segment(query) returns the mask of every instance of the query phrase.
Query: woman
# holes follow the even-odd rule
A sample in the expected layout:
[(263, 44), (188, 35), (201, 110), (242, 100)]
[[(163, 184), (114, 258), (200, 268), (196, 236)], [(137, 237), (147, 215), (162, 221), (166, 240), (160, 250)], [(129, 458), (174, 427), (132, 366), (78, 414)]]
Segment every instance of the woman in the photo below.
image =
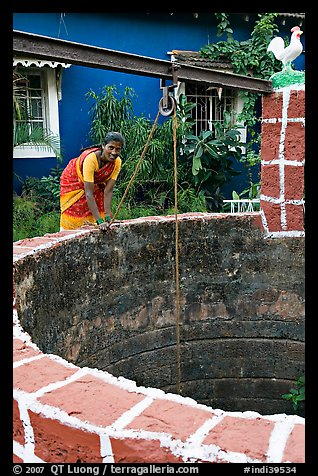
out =
[(119, 132), (110, 132), (105, 136), (104, 144), (81, 149), (81, 155), (71, 160), (61, 174), (60, 183), (60, 205), (61, 211), (60, 230), (64, 230), (77, 229), (84, 225), (96, 223), (103, 230), (107, 229), (111, 220), (111, 205), (114, 185), (121, 168), (121, 161), (120, 154), (125, 141)]

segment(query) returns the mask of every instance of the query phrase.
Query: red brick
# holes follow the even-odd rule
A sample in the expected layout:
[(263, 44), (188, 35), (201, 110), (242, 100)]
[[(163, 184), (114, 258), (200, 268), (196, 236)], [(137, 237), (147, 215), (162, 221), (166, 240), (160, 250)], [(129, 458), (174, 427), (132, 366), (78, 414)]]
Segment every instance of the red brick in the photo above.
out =
[(261, 145), (261, 160), (266, 161), (274, 160), (279, 158), (279, 147), (281, 128), (282, 127), (281, 123), (263, 123), (261, 132), (262, 136)]
[(59, 421), (48, 418), (30, 411), (30, 421), (34, 431), (35, 447), (35, 455), (48, 463), (60, 463), (64, 462), (71, 463), (101, 463), (102, 459), (100, 453), (100, 439), (99, 435), (81, 429), (73, 428), (64, 424)]
[(303, 231), (304, 229), (304, 214), (303, 205), (286, 204), (286, 208), (287, 226), (287, 231)]
[(262, 200), (260, 200), (260, 205), (265, 215), (267, 223), (268, 228), (270, 232), (280, 231), (282, 230), (281, 225), (281, 208), (279, 204), (276, 204), (272, 203)]
[(226, 416), (221, 422), (212, 429), (203, 441), (203, 444), (211, 445), (211, 444), (219, 446), (224, 451), (236, 452), (245, 454), (248, 457), (258, 459), (262, 461), (266, 461), (266, 452), (268, 448), (270, 435), (274, 427), (274, 423), (268, 420), (258, 418), (254, 419), (248, 419)]
[(305, 130), (304, 126), (300, 123), (288, 123), (285, 131), (284, 156), (285, 160), (301, 161), (305, 161)]
[(288, 117), (291, 118), (304, 118), (305, 116), (305, 91), (303, 90), (298, 91), (294, 90), (290, 92), (290, 99), (288, 109)]
[(170, 434), (174, 437), (184, 441), (200, 427), (204, 422), (212, 417), (213, 413), (167, 400), (156, 400), (148, 407), (127, 426), (128, 429), (138, 429), (156, 432), (164, 432)]
[(36, 237), (32, 238), (27, 238), (14, 243), (15, 246), (23, 246), (35, 248), (43, 244), (46, 244), (52, 242), (52, 240), (51, 238), (39, 237)]
[(124, 390), (114, 385), (109, 384), (100, 379), (88, 375), (78, 380), (44, 395), (39, 400), (41, 403), (55, 406), (65, 411), (69, 414), (74, 414), (81, 419), (100, 426), (106, 426), (111, 424), (133, 406), (145, 398), (144, 396)]
[(262, 117), (263, 119), (267, 119), (276, 118), (277, 119), (282, 117), (282, 93), (275, 92), (270, 94), (264, 95), (262, 97)]
[(304, 166), (290, 166), (286, 165), (284, 168), (285, 178), (285, 200), (300, 200), (304, 198)]
[(13, 342), (13, 361), (15, 362), (23, 359), (32, 357), (41, 354), (41, 352), (36, 350), (29, 346), (20, 339), (14, 339)]
[(283, 456), (282, 462), (305, 463), (305, 429), (304, 425), (296, 424), (293, 429), (286, 444), (285, 449)]
[(270, 197), (275, 198), (279, 198), (281, 193), (280, 188), (280, 179), (279, 164), (273, 165), (262, 165), (261, 172), (261, 194)]
[(34, 392), (47, 385), (54, 382), (66, 379), (68, 377), (74, 374), (78, 369), (69, 368), (47, 357), (43, 357), (42, 359), (36, 360), (25, 364), (15, 369), (13, 374), (14, 382), (14, 387), (27, 392)]
[(82, 231), (79, 229), (75, 230), (65, 230), (54, 233), (46, 233), (43, 237), (56, 239), (70, 235), (73, 235), (75, 232)]
[(181, 463), (183, 462), (182, 458), (174, 456), (168, 448), (160, 446), (160, 441), (156, 440), (136, 439), (117, 439), (111, 438), (111, 443), (113, 450), (115, 463)]
[(23, 424), (20, 418), (20, 413), (17, 401), (13, 399), (13, 439), (17, 442), (23, 445), (25, 444), (25, 436)]
[(15, 463), (23, 463), (23, 460), (19, 457), (17, 455), (13, 454), (13, 458), (12, 462)]
[(13, 247), (13, 255), (18, 255), (26, 253), (31, 251), (33, 250), (29, 248), (31, 247), (25, 247), (16, 245), (14, 246)]

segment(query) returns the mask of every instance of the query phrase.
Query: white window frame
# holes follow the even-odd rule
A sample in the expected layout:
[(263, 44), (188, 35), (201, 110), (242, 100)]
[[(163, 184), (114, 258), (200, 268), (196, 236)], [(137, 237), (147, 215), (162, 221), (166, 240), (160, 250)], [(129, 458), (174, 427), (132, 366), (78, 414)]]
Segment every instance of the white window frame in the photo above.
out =
[[(44, 115), (45, 128), (55, 135), (59, 136), (59, 127), (58, 104), (58, 94), (56, 76), (56, 72), (54, 68), (47, 67), (33, 68), (27, 67), (29, 68), (19, 68), (18, 70), (22, 75), (25, 70), (28, 73), (34, 72), (40, 74), (44, 92)], [(54, 152), (45, 146), (41, 147), (37, 146), (25, 145), (14, 147), (13, 152), (13, 158), (46, 158), (55, 157)]]

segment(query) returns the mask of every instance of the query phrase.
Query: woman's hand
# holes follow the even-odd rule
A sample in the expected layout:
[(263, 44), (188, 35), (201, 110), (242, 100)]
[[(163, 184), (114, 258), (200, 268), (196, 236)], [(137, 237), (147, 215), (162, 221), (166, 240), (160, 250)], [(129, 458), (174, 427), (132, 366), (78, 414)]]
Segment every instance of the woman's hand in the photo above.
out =
[(99, 228), (103, 231), (104, 231), (108, 230), (110, 226), (110, 222), (107, 222), (103, 221), (99, 226)]

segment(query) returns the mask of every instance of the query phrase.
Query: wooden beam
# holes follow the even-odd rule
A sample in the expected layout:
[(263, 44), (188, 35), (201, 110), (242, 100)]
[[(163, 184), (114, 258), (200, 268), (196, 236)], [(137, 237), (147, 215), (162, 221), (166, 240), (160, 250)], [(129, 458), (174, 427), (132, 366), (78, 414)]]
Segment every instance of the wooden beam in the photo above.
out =
[(177, 77), (179, 81), (206, 83), (220, 87), (227, 87), (262, 93), (268, 93), (272, 91), (271, 81), (234, 74), (193, 66), (173, 63), (169, 61), (108, 49), (80, 43), (63, 40), (16, 30), (13, 30), (13, 55), (19, 57), (26, 57), (56, 61), (77, 65), (126, 73), (163, 79), (172, 79), (172, 64), (177, 67)]

